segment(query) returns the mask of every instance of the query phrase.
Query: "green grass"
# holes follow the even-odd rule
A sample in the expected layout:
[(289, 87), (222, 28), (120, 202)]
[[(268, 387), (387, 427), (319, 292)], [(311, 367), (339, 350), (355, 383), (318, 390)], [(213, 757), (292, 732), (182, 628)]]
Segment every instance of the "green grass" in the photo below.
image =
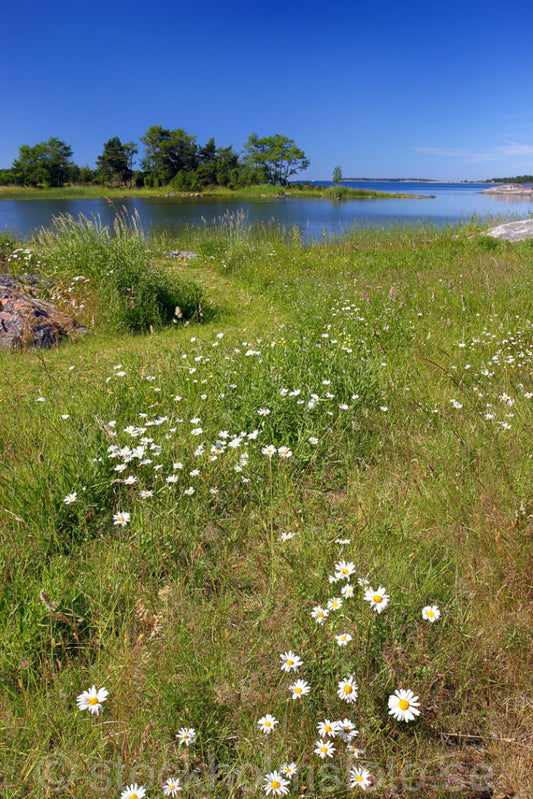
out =
[[(531, 797), (531, 638), (533, 471), (529, 443), (533, 412), (531, 273), (533, 249), (528, 242), (511, 245), (486, 239), (474, 224), (453, 231), (424, 228), (355, 232), (344, 239), (304, 247), (295, 235), (247, 226), (242, 218), (228, 217), (221, 226), (148, 241), (149, 256), (177, 280), (197, 285), (217, 317), (134, 336), (97, 326), (89, 337), (52, 351), (1, 354), (0, 393), (1, 651), (1, 796), (118, 797), (125, 786), (138, 781), (153, 798), (170, 776), (180, 776), (184, 796), (236, 797), (263, 794), (263, 777), (287, 761), (300, 769), (290, 795), (353, 796), (346, 777), (354, 765), (370, 770), (376, 797)], [(318, 721), (347, 718), (357, 726), (358, 760), (337, 737), (335, 757), (326, 761), (314, 754)], [(343, 584), (328, 581), (340, 559), (355, 563), (354, 594), (320, 626), (311, 616), (314, 607), (340, 595)], [(100, 274), (94, 248), (70, 228), (61, 275), (78, 273), (78, 257)], [(388, 696), (400, 687), (419, 695), (421, 716), (406, 725), (388, 715)], [(93, 684), (110, 692), (100, 717), (78, 711), (75, 698)], [(392, 599), (382, 614), (373, 613), (356, 578), (384, 587)], [(338, 681), (354, 673), (360, 698), (350, 706), (337, 698)], [(102, 299), (78, 280), (71, 294), (100, 314)], [(57, 277), (48, 241), (32, 243), (33, 258)], [(304, 660), (299, 673), (280, 671), (280, 654), (290, 649)], [(164, 258), (169, 249), (192, 249), (202, 257), (180, 265)], [(308, 696), (293, 701), (287, 688), (299, 677), (312, 685)], [(279, 722), (272, 736), (261, 733), (257, 721), (270, 712)], [(435, 625), (421, 619), (425, 605), (438, 605), (442, 615)], [(122, 256), (139, 246), (131, 228), (123, 233)], [(190, 748), (178, 743), (183, 726), (198, 732)], [(340, 632), (353, 636), (345, 649), (335, 643)], [(125, 526), (114, 525), (114, 514), (131, 514)]]

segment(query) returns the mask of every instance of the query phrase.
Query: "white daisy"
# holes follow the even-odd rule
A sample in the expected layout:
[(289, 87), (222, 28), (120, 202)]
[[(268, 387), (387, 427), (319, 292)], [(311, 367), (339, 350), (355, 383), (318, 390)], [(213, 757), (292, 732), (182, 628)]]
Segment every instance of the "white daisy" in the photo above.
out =
[(188, 746), (193, 743), (196, 737), (196, 730), (193, 728), (189, 728), (181, 727), (176, 736), (181, 744)]
[(365, 590), (364, 600), (369, 602), (372, 609), (379, 613), (381, 613), (387, 606), (390, 600), (390, 596), (386, 594), (386, 589), (381, 586), (376, 591), (371, 587)]
[(349, 675), (338, 683), (338, 688), (337, 695), (344, 701), (351, 703), (355, 702), (358, 696), (358, 688), (353, 675)]
[(342, 596), (346, 599), (351, 598), (354, 596), (354, 587), (351, 583), (347, 583), (342, 587), (341, 592)]
[(63, 501), (66, 504), (71, 504), (75, 502), (77, 498), (77, 492), (75, 491), (66, 496)]
[(349, 772), (349, 784), (350, 788), (360, 788), (365, 791), (370, 785), (370, 781), (371, 773), (366, 769), (353, 767)]
[(336, 750), (332, 743), (329, 740), (321, 739), (315, 742), (315, 748), (314, 752), (322, 759), (324, 759), (327, 757), (332, 758)]
[(335, 597), (331, 599), (330, 599), (327, 604), (327, 608), (330, 610), (337, 610), (341, 608), (343, 603), (342, 599), (339, 597)]
[(293, 763), (285, 763), (280, 767), (280, 771), (287, 777), (291, 777), (297, 774), (297, 767), (296, 763), (292, 762)]
[(335, 737), (337, 734), (337, 723), (327, 720), (326, 718), (323, 722), (319, 722), (317, 726), (317, 730), (319, 734), (322, 738), (326, 737)]
[(113, 515), (114, 525), (116, 526), (120, 526), (124, 527), (130, 520), (130, 512), (120, 512), (120, 511)]
[(320, 606), (315, 606), (311, 614), (311, 616), (315, 619), (318, 624), (323, 624), (325, 620), (329, 614), (329, 610), (325, 609)]
[(345, 718), (336, 722), (336, 728), (340, 737), (346, 741), (350, 741), (354, 739), (359, 734), (354, 724), (349, 718)]
[(141, 799), (146, 796), (146, 790), (143, 786), (139, 786), (137, 783), (129, 785), (122, 791), (120, 799)]
[(77, 705), (80, 710), (87, 710), (91, 713), (98, 716), (102, 709), (102, 703), (107, 699), (108, 693), (107, 688), (101, 688), (97, 690), (95, 684), (89, 689), (80, 694), (76, 699)]
[(288, 650), (290, 651), (280, 654), (280, 658), (282, 662), (281, 667), (282, 670), (288, 672), (292, 670), (296, 672), (303, 663), (303, 662), (299, 656), (292, 652), (292, 650)]
[(352, 639), (352, 635), (348, 633), (344, 633), (335, 636), (337, 645), (341, 647), (345, 647)]
[(176, 777), (172, 778), (169, 778), (163, 787), (163, 791), (164, 795), (169, 796), (176, 797), (182, 789), (179, 783), (179, 779)]
[(388, 699), (389, 714), (399, 721), (410, 721), (414, 720), (416, 716), (420, 715), (419, 704), (419, 698), (414, 695), (412, 691), (404, 689), (399, 689), (392, 695)]
[(296, 682), (289, 686), (289, 689), (292, 693), (292, 698), (297, 699), (310, 693), (311, 687), (306, 681), (302, 680), (297, 680)]
[(356, 572), (355, 563), (342, 560), (335, 564), (335, 576), (339, 579), (349, 579), (350, 576)]
[(440, 609), (436, 606), (427, 606), (422, 609), (422, 618), (431, 622), (432, 623), (436, 622), (440, 618), (441, 614)]
[(264, 776), (264, 789), (266, 794), (268, 795), (272, 794), (276, 796), (281, 796), (286, 795), (289, 791), (288, 785), (291, 783), (286, 779), (277, 771), (273, 771), (273, 772)]
[(260, 719), (257, 723), (262, 733), (269, 734), (274, 731), (275, 725), (279, 723), (275, 717), (270, 714), (266, 714), (265, 716)]

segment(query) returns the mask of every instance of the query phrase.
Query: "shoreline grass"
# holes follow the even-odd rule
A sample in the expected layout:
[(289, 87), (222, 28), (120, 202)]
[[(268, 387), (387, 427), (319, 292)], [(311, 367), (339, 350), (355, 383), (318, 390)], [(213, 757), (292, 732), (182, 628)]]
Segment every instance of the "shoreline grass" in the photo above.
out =
[[(531, 244), (488, 240), (474, 223), (461, 229), (420, 228), (354, 231), (338, 240), (303, 247), (299, 239), (234, 223), (221, 229), (148, 238), (152, 258), (176, 277), (194, 282), (219, 314), (212, 322), (179, 324), (139, 337), (96, 329), (89, 338), (53, 350), (1, 353), (0, 392), (2, 584), (2, 789), (13, 799), (34, 794), (113, 798), (135, 781), (153, 798), (170, 777), (180, 777), (183, 797), (265, 796), (265, 777), (285, 764), (296, 764), (298, 773), (289, 779), (289, 795), (354, 797), (349, 774), (362, 767), (370, 772), (370, 795), (407, 798), (415, 793), (433, 799), (532, 795), (531, 684), (533, 466), (527, 441), (533, 417), (533, 329), (530, 296)], [(351, 741), (335, 736), (333, 758), (315, 755), (318, 722), (350, 719), (359, 733)], [(407, 724), (390, 716), (388, 698), (401, 688), (418, 695), (420, 715)], [(93, 685), (110, 691), (99, 716), (77, 709), (75, 698)], [(347, 703), (337, 695), (339, 681), (353, 674), (358, 686), (357, 702)], [(391, 598), (379, 614), (365, 598), (365, 581)], [(282, 672), (280, 655), (291, 650), (304, 661), (298, 672)], [(178, 264), (165, 256), (169, 248), (198, 251), (200, 258)], [(343, 603), (318, 625), (312, 610), (337, 598)], [(298, 678), (310, 684), (310, 693), (294, 700), (290, 688)], [(442, 615), (434, 624), (422, 617), (422, 608), (436, 606)], [(80, 303), (83, 282), (78, 280), (65, 303)], [(270, 735), (258, 723), (270, 713), (278, 722)], [(341, 576), (341, 561), (356, 570), (349, 580)], [(182, 731), (193, 728), (196, 738), (187, 746)], [(350, 634), (346, 647), (335, 639)]]
[(0, 200), (35, 200), (111, 198), (148, 198), (214, 198), (285, 199), (297, 197), (302, 198), (316, 198), (340, 200), (347, 199), (427, 199), (427, 195), (397, 192), (393, 193), (362, 189), (354, 189), (342, 186), (316, 186), (309, 184), (291, 184), (284, 186), (265, 184), (232, 189), (221, 187), (210, 187), (197, 191), (177, 191), (169, 187), (150, 188), (116, 187), (83, 185), (58, 188), (38, 188), (7, 186), (0, 186)]

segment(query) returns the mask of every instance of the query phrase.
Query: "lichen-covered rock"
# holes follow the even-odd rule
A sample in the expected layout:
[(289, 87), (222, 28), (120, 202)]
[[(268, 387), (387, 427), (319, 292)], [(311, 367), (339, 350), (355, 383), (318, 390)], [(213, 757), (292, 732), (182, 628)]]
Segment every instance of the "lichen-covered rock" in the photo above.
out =
[(495, 227), (483, 233), (496, 239), (511, 241), (521, 241), (533, 238), (533, 219), (527, 219), (503, 224)]
[(56, 345), (65, 339), (85, 334), (88, 330), (73, 318), (59, 310), (49, 303), (38, 299), (34, 296), (35, 287), (42, 282), (41, 276), (30, 275), (18, 278), (0, 274), (0, 349), (20, 348), (26, 346), (48, 348)]

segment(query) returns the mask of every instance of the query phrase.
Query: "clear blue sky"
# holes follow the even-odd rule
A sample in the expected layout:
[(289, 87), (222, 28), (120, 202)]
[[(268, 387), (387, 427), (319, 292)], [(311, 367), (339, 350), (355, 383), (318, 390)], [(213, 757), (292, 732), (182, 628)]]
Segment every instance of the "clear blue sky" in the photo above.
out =
[(156, 2), (111, 0), (20, 0), (2, 4), (2, 52), (0, 62), (0, 169), (11, 166), (21, 144), (33, 144), (56, 135), (72, 147), (76, 164), (93, 166), (106, 140), (114, 136), (136, 143), (151, 125), (184, 129), (204, 144), (212, 135), (220, 147), (232, 144), (238, 152), (252, 131), (262, 136), (277, 133), (293, 138), (311, 160), (306, 179), (329, 179), (337, 163), (345, 176), (471, 179), (533, 173), (533, 57), (530, 34), (533, 27), (532, 0), (442, 0), (438, 3), (416, 0), (282, 0), (253, 1), (163, 0)]

